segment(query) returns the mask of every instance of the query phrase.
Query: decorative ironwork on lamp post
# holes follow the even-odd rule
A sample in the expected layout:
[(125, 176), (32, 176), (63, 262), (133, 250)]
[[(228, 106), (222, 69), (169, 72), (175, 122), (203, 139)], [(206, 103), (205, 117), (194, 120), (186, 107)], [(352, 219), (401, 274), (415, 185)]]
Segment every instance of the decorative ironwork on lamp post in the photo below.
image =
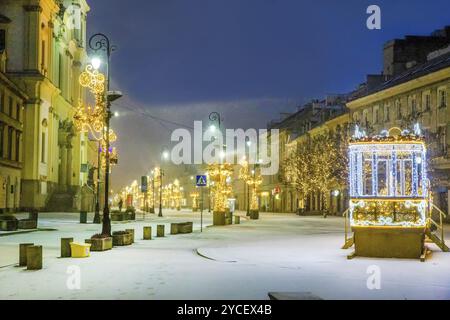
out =
[(162, 193), (163, 177), (165, 173), (162, 167), (163, 162), (169, 158), (169, 152), (166, 150), (169, 149), (165, 146), (163, 146), (163, 149), (161, 157), (162, 162), (161, 160), (160, 175), (160, 197), (159, 210), (158, 217), (163, 217), (162, 208)]
[(105, 195), (103, 213), (103, 219), (102, 234), (109, 235), (111, 234), (111, 222), (109, 212), (109, 182), (110, 160), (110, 134), (109, 136), (110, 128), (110, 121), (112, 116), (111, 109), (111, 102), (121, 97), (121, 93), (110, 93), (110, 61), (112, 52), (116, 50), (116, 46), (112, 45), (108, 37), (102, 33), (98, 33), (91, 36), (88, 43), (91, 50), (97, 53), (102, 50), (105, 54), (107, 59), (106, 64), (106, 84), (104, 94), (106, 107), (104, 117), (105, 115), (105, 122), (104, 139), (106, 148), (105, 157), (105, 175), (104, 180), (105, 190)]

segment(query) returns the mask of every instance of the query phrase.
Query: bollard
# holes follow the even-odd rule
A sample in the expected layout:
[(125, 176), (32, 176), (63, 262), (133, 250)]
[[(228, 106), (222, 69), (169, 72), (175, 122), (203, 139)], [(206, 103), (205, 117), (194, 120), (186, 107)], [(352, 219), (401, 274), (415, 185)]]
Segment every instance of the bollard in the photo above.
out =
[(157, 228), (157, 237), (164, 237), (165, 233), (165, 225), (158, 225)]
[(126, 229), (125, 231), (131, 234), (132, 236), (132, 243), (136, 242), (135, 241), (135, 230), (133, 229)]
[(42, 256), (43, 258), (42, 251), (42, 246), (30, 246), (28, 247), (27, 248), (27, 270), (38, 270), (42, 269)]
[(144, 240), (152, 240), (152, 227), (144, 227), (143, 230), (143, 236)]
[(70, 258), (71, 256), (71, 248), (70, 243), (74, 242), (74, 239), (72, 238), (61, 238), (61, 258)]
[(39, 221), (38, 220), (38, 212), (37, 210), (33, 210), (29, 212), (29, 220)]
[(240, 224), (240, 216), (236, 216), (234, 217), (235, 219), (235, 224)]
[(80, 223), (82, 224), (86, 224), (87, 222), (87, 212), (83, 211), (81, 211), (80, 214)]
[(179, 224), (177, 223), (171, 223), (171, 232), (170, 230), (171, 235), (175, 235), (179, 233)]
[(26, 266), (27, 264), (27, 248), (31, 246), (34, 246), (34, 243), (24, 243), (19, 245), (19, 266), (22, 267)]

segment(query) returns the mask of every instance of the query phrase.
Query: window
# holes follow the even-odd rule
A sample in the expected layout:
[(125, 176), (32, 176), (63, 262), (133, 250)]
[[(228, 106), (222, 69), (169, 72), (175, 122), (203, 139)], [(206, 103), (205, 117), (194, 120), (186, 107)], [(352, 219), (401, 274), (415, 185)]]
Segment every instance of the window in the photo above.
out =
[(364, 126), (368, 125), (368, 110), (364, 110), (363, 113), (363, 124)]
[(46, 133), (44, 132), (42, 132), (41, 137), (41, 161), (42, 163), (46, 163), (46, 153), (45, 155), (46, 147)]
[(397, 120), (400, 120), (402, 117), (401, 103), (400, 100), (397, 100), (396, 103), (396, 110)]
[(44, 39), (41, 43), (41, 68), (44, 69), (45, 69), (46, 65), (46, 47)]
[(378, 123), (380, 118), (379, 117), (379, 110), (378, 106), (377, 106), (373, 108), (373, 123)]
[(4, 29), (0, 29), (0, 51), (4, 51), (6, 48), (6, 30)]
[(21, 106), (18, 102), (16, 105), (16, 118), (19, 122), (21, 119)]
[(59, 74), (58, 75), (58, 87), (61, 91), (62, 90), (63, 82), (63, 57), (61, 53), (59, 53), (59, 63), (58, 70)]
[(12, 118), (13, 108), (13, 99), (10, 95), (9, 100), (9, 106), (8, 111), (9, 113), (8, 112), (9, 116), (11, 116)]
[(417, 106), (415, 97), (412, 97), (411, 100), (411, 111), (412, 115), (415, 115), (417, 111)]
[(21, 137), (21, 133), (20, 132), (16, 132), (16, 139), (15, 156), (15, 160), (19, 162), (20, 160), (20, 146), (21, 140), (20, 142)]
[(13, 128), (8, 128), (8, 153), (7, 158), (10, 160), (12, 160), (12, 156), (13, 138)]
[(0, 123), (0, 158), (3, 158), (4, 156), (4, 130), (5, 128), (4, 123)]
[(438, 91), (438, 94), (439, 108), (443, 108), (447, 107), (447, 99), (446, 90), (442, 89)]
[(386, 122), (390, 121), (389, 106), (388, 104), (385, 104), (384, 109), (384, 121)]
[(424, 110), (422, 111), (430, 111), (431, 109), (431, 95), (432, 94), (428, 93), (426, 95), (425, 93), (424, 100)]

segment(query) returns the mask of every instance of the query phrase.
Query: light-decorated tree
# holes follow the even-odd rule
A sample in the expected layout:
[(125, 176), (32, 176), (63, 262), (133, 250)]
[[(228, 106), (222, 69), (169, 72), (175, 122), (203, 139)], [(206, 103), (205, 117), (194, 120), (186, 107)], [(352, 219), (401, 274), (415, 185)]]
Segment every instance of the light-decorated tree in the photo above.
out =
[[(286, 157), (283, 161), (282, 168), (284, 182), (294, 187), (300, 198), (304, 201), (308, 195), (314, 192), (324, 195), (329, 194), (334, 187), (338, 186), (345, 185), (347, 180), (347, 168), (348, 164), (347, 153), (347, 137), (339, 132), (336, 133), (326, 132), (313, 137), (309, 136), (304, 141), (297, 143), (294, 147), (287, 151)], [(323, 196), (323, 209), (327, 211), (329, 204), (324, 200), (328, 197)]]

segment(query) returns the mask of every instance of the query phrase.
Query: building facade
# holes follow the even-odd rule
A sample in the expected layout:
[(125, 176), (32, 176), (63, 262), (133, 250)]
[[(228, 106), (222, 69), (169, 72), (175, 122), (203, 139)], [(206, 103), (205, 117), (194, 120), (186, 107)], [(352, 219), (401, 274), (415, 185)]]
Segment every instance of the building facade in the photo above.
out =
[(298, 108), (297, 112), (288, 116), (280, 121), (273, 122), (269, 124), (268, 129), (279, 129), (279, 148), (280, 170), (277, 175), (264, 176), (259, 195), (261, 211), (297, 213), (301, 210), (305, 209), (307, 213), (313, 213), (319, 211), (318, 207), (313, 204), (314, 195), (308, 196), (307, 204), (303, 202), (295, 187), (285, 177), (283, 171), (283, 166), (286, 161), (287, 156), (295, 149), (298, 144), (302, 142), (316, 132), (320, 132), (323, 130), (335, 130), (337, 125), (347, 120), (345, 103), (347, 99), (347, 95), (328, 95), (326, 98), (312, 101)]
[[(18, 210), (20, 206), (21, 182), (23, 163), (22, 148), (23, 150), (23, 112), (25, 103), (29, 97), (16, 85), (11, 81), (5, 73), (6, 61), (6, 53), (3, 48), (0, 52), (0, 156), (0, 212), (13, 212)], [(10, 23), (9, 19), (0, 16), (0, 20), (5, 24)]]
[(84, 92), (77, 80), (86, 60), (86, 16), (89, 8), (85, 0), (2, 0), (0, 4), (0, 11), (10, 22), (6, 25), (2, 24), (0, 31), (4, 40), (4, 49), (6, 56), (6, 73), (11, 80), (26, 93), (27, 98), (24, 104), (23, 117), (23, 160), (20, 207), (24, 209), (32, 209), (59, 211), (68, 211), (79, 210), (81, 201), (80, 196), (81, 187), (86, 183), (88, 173), (81, 173), (81, 164), (87, 163), (87, 136), (75, 131), (73, 123), (74, 108), (79, 102), (84, 100)]
[(426, 137), (428, 148), (428, 154), (431, 165), (431, 181), (433, 189), (434, 202), (442, 209), (448, 212), (449, 208), (450, 172), (450, 156), (449, 147), (450, 141), (449, 132), (449, 108), (448, 104), (450, 88), (450, 47), (445, 49), (430, 53), (428, 61), (410, 68), (400, 73), (361, 96), (356, 98), (347, 104), (350, 111), (352, 122), (360, 125), (371, 135), (397, 126), (402, 129), (411, 128), (415, 123), (419, 123)]

